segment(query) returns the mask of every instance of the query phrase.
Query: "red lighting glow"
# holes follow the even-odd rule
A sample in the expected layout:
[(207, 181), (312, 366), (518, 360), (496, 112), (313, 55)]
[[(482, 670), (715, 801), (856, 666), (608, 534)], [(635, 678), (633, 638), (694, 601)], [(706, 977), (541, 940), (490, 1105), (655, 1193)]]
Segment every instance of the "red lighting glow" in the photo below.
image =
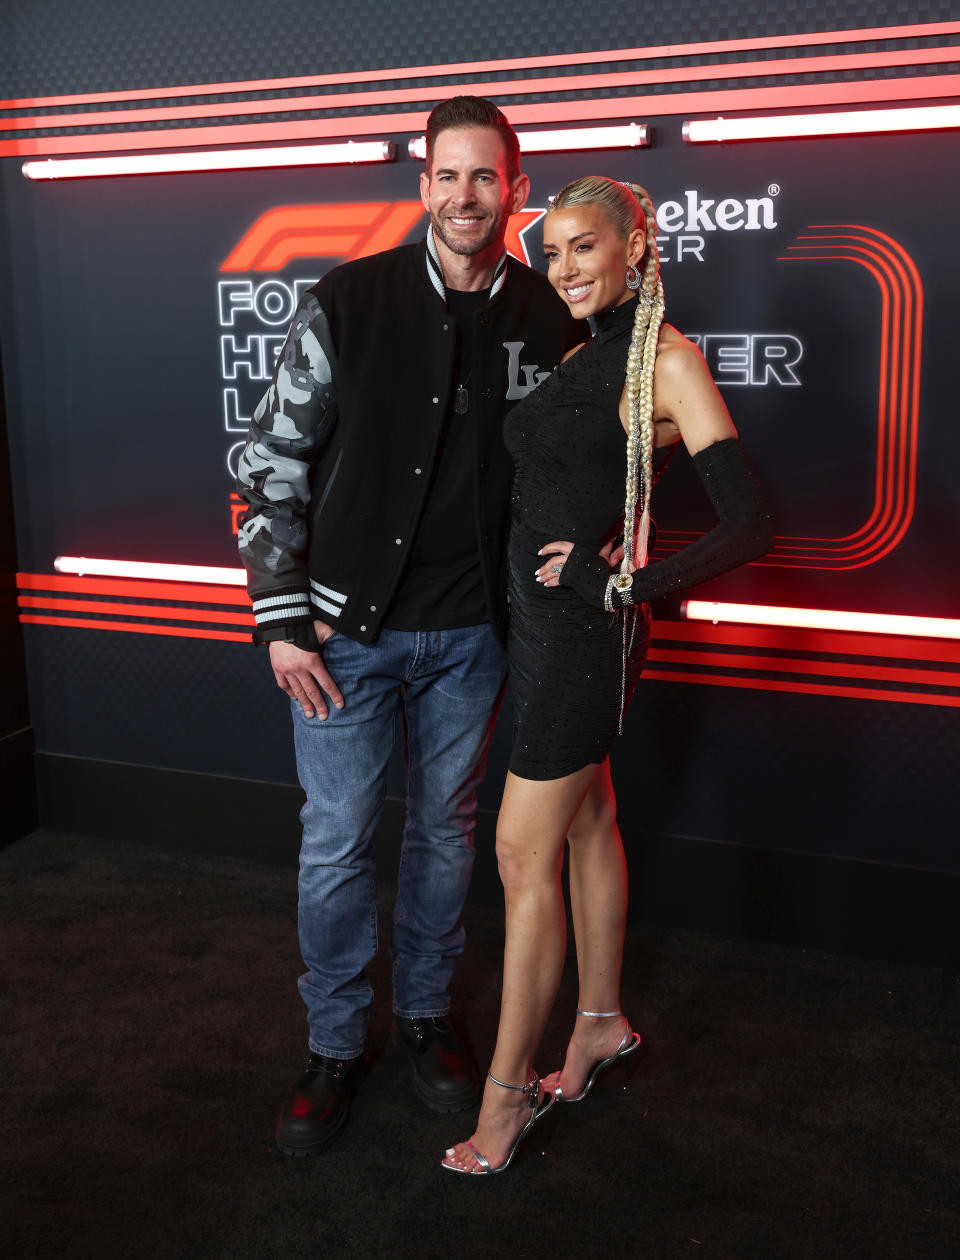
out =
[(333, 144), (193, 152), (134, 154), (106, 157), (51, 159), (23, 162), (22, 172), (27, 178), (35, 180), (210, 171), (380, 162), (395, 160), (396, 152), (394, 142), (379, 140)]
[(57, 572), (81, 575), (95, 575), (188, 582), (194, 582), (245, 587), (246, 583), (246, 572), (241, 568), (215, 567), (103, 559), (95, 558), (59, 556), (54, 560), (54, 567)]
[(718, 623), (722, 622), (822, 630), (854, 631), (859, 633), (888, 634), (916, 637), (960, 640), (960, 619), (951, 619), (889, 614), (879, 614), (821, 609), (811, 609), (688, 600), (682, 604), (682, 616), (688, 620)]
[[(517, 133), (522, 153), (574, 151), (592, 149), (636, 148), (648, 146), (650, 142), (648, 125), (632, 122), (624, 125), (600, 127), (560, 129), (553, 130)], [(412, 158), (426, 159), (426, 137), (422, 135), (408, 141), (408, 152)]]
[(959, 128), (960, 124), (960, 105), (931, 106), (760, 117), (717, 118), (682, 122), (682, 139), (691, 144), (739, 141), (761, 139), (804, 138), (837, 135), (868, 134)]

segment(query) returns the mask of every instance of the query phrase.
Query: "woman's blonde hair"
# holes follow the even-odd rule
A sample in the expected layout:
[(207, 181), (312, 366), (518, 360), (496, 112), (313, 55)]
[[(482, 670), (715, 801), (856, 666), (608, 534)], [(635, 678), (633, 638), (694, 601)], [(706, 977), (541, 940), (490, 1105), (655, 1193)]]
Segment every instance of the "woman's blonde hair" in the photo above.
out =
[(664, 294), (659, 272), (655, 211), (647, 192), (637, 184), (624, 184), (602, 176), (588, 176), (569, 183), (554, 198), (550, 211), (588, 204), (599, 205), (624, 241), (638, 227), (645, 234), (645, 253), (638, 270), (640, 274), (639, 298), (626, 364), (626, 392), (630, 421), (630, 431), (627, 438), (627, 472), (624, 521), (624, 556), (620, 572), (627, 574), (647, 564), (654, 445), (653, 382), (657, 344), (664, 313)]

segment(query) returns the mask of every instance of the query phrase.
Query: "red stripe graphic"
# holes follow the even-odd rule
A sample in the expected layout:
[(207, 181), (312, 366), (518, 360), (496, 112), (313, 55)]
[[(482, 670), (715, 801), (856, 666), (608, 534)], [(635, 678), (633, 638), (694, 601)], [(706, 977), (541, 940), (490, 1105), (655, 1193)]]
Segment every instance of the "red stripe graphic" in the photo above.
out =
[(820, 660), (730, 653), (721, 655), (716, 653), (660, 648), (652, 645), (647, 656), (650, 660), (737, 670), (813, 674), (853, 679), (857, 678), (873, 680), (960, 688), (960, 671), (943, 671)]
[(30, 624), (138, 633), (149, 635), (157, 635), (250, 643), (250, 634), (179, 626), (165, 626), (153, 624), (60, 617), (48, 617), (24, 613), (20, 618), (21, 623)]
[[(568, 123), (761, 110), (924, 100), (960, 96), (960, 74), (750, 88), (726, 89), (505, 105), (505, 110), (515, 127)], [(419, 133), (424, 130), (428, 111), (420, 109), (407, 112), (324, 117), (302, 120), (75, 134), (67, 136), (23, 137), (0, 141), (0, 157), (22, 157), (232, 145), (319, 141), (327, 138)], [(436, 100), (454, 91), (448, 84), (434, 94)], [(505, 89), (501, 96), (517, 95), (520, 88)], [(717, 66), (709, 66), (710, 78), (716, 79)], [(477, 83), (460, 85), (467, 90), (476, 90)]]
[(577, 52), (526, 57), (367, 70), (329, 74), (162, 87), (98, 93), (61, 95), (0, 101), (0, 109), (22, 110), (209, 95), (264, 92), (361, 83), (395, 81), (414, 78), (478, 75), (565, 66), (701, 56), (724, 55), (767, 49), (817, 47), (836, 44), (938, 37), (960, 34), (960, 21), (845, 29), (811, 33), (800, 33), (644, 47)]
[[(620, 88), (742, 78), (855, 71), (901, 66), (948, 63), (960, 59), (960, 48), (926, 48), (768, 60), (612, 72), (584, 75), (485, 81), (484, 90), (487, 96), (516, 96), (610, 90)], [(355, 109), (432, 101), (477, 86), (465, 83), (379, 90), (170, 106), (29, 116), (0, 120), (0, 130), (28, 130), (130, 124), (208, 118), (222, 118), (335, 109)]]
[(175, 620), (221, 623), (253, 627), (255, 622), (252, 612), (232, 611), (222, 611), (206, 609), (175, 608), (168, 605), (122, 603), (94, 600), (72, 600), (39, 596), (19, 596), (18, 605), (24, 608), (79, 612), (95, 612), (101, 615), (136, 616), (156, 618), (166, 617)]
[[(656, 621), (653, 630), (648, 679), (849, 698), (952, 707), (960, 706), (960, 643), (897, 636), (815, 631), (775, 627)], [(183, 583), (20, 573), (16, 576), (21, 593), (19, 600), (23, 624), (248, 643), (253, 620), (246, 594), (238, 589)], [(863, 682), (902, 684), (897, 688), (866, 687)], [(190, 602), (227, 606), (210, 609), (190, 607)], [(74, 599), (67, 596), (82, 594), (109, 598)], [(943, 693), (933, 688), (950, 688), (955, 694)]]
[(855, 699), (878, 700), (888, 702), (914, 703), (927, 706), (960, 707), (960, 696), (926, 695), (919, 693), (812, 683), (693, 674), (668, 671), (647, 670), (641, 677), (641, 686), (644, 680), (691, 683), (748, 689)]

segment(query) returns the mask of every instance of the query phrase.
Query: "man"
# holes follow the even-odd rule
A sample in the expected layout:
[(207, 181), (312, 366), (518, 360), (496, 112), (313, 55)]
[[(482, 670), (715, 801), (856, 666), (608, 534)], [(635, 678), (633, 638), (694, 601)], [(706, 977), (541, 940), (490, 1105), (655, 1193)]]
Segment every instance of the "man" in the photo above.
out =
[(299, 779), (305, 791), (299, 889), (299, 934), (306, 971), (298, 983), (308, 1012), (310, 1061), (277, 1121), (277, 1145), (288, 1154), (306, 1155), (324, 1147), (342, 1126), (365, 1067), (364, 1041), (373, 992), (364, 971), (378, 947), (372, 837), (381, 816), (386, 770), (399, 720), (404, 722), (407, 752), (407, 812), (392, 929), (394, 1036), (412, 1062), (417, 1093), (433, 1109), (448, 1113), (476, 1105), (480, 1082), (475, 1060), (448, 1023), (450, 977), (464, 940), (461, 916), (472, 867), (476, 793), (505, 679), (505, 557), (511, 469), (501, 436), (504, 414), (585, 335), (543, 277), (505, 255), (506, 221), (526, 203), (530, 181), (519, 171), (519, 143), (501, 111), (478, 97), (457, 97), (440, 104), (430, 115), (421, 196), (430, 218), (427, 240), (337, 267), (303, 296), (266, 395), (256, 411), (239, 468), (238, 487), (249, 505), (239, 538), (257, 623), (255, 642), (267, 643), (277, 683), (291, 698)]

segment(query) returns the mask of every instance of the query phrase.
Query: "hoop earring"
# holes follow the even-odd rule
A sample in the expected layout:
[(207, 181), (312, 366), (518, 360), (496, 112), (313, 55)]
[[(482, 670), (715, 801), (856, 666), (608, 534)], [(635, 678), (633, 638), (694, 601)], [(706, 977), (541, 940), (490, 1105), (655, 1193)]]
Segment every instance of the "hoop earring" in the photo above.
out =
[(640, 288), (642, 282), (642, 278), (636, 266), (634, 265), (629, 265), (626, 272), (625, 282), (628, 288), (632, 290), (636, 290)]

